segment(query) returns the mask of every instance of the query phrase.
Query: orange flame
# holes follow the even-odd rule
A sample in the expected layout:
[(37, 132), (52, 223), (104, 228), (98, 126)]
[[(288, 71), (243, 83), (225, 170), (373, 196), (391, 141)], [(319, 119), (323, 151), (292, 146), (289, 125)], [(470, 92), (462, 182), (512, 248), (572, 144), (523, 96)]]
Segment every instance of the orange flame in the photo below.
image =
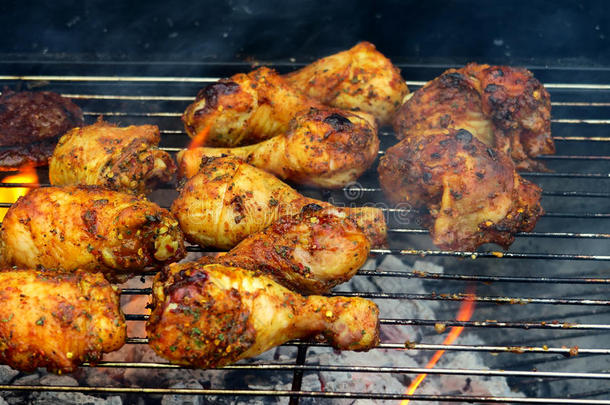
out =
[(204, 145), (207, 138), (210, 132), (211, 127), (212, 126), (208, 125), (197, 133), (193, 138), (191, 142), (188, 147), (189, 150), (199, 147)]
[[(2, 183), (27, 183), (35, 185), (38, 185), (38, 177), (35, 169), (31, 166), (25, 166), (17, 174), (8, 176), (2, 180)], [(0, 187), (0, 202), (7, 203), (13, 203), (21, 196), (27, 194), (31, 189), (27, 187)], [(9, 208), (0, 208), (0, 220), (2, 220)]]
[[(466, 297), (459, 310), (456, 320), (459, 321), (467, 321), (471, 318), (475, 308), (474, 295), (474, 287), (469, 287), (466, 294)], [(459, 336), (462, 332), (464, 328), (463, 326), (453, 326), (442, 344), (446, 345), (452, 344)], [(406, 392), (407, 395), (411, 395), (415, 392), (417, 388), (426, 377), (428, 373), (423, 373), (418, 375), (416, 379), (412, 381)], [(433, 368), (444, 354), (445, 350), (437, 350), (435, 353), (426, 365), (425, 368), (429, 369)], [(401, 401), (401, 405), (407, 405), (410, 400), (406, 399)]]

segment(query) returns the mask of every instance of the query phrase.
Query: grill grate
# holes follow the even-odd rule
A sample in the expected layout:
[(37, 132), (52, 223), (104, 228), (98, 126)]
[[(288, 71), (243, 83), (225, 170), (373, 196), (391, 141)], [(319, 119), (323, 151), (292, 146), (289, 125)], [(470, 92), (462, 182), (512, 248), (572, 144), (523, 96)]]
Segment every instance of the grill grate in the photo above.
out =
[[(297, 404), (301, 398), (401, 400), (495, 403), (610, 404), (610, 348), (607, 344), (610, 333), (610, 302), (608, 298), (609, 218), (610, 139), (606, 134), (610, 120), (610, 84), (610, 70), (596, 70), (602, 83), (569, 83), (570, 69), (532, 68), (545, 81), (553, 100), (553, 132), (558, 151), (557, 155), (541, 157), (553, 171), (522, 174), (543, 186), (543, 205), (547, 211), (534, 232), (521, 233), (509, 251), (452, 252), (435, 249), (430, 243), (426, 230), (417, 225), (418, 211), (406, 207), (384, 207), (389, 219), (390, 248), (372, 250), (372, 260), (355, 277), (370, 280), (396, 279), (407, 286), (409, 281), (422, 280), (427, 292), (340, 290), (337, 294), (370, 298), (378, 302), (390, 300), (438, 303), (437, 319), (401, 318), (381, 317), (381, 327), (418, 328), (422, 342), (396, 342), (386, 337), (374, 351), (385, 350), (400, 356), (409, 351), (447, 350), (445, 357), (457, 352), (480, 353), (490, 368), (433, 368), (347, 364), (313, 364), (308, 361), (308, 348), (331, 349), (324, 343), (293, 341), (283, 345), (294, 350), (292, 362), (270, 361), (229, 366), (213, 372), (287, 373), (291, 375), (291, 389), (188, 389), (123, 386), (23, 386), (11, 384), (0, 385), (0, 391), (54, 391), (111, 394), (160, 395), (168, 394), (230, 396), (238, 398), (285, 397)], [(123, 124), (158, 124), (163, 135), (162, 148), (174, 153), (189, 142), (178, 117), (200, 87), (218, 79), (212, 75), (164, 76), (151, 67), (145, 76), (85, 75), (91, 65), (74, 63), (24, 65), (14, 62), (0, 62), (0, 83), (11, 86), (40, 87), (77, 100), (83, 107), (87, 121), (92, 122), (100, 115)], [(303, 378), (310, 373), (353, 373), (353, 379), (366, 373), (399, 374), (411, 377), (426, 372), (430, 379), (441, 376), (464, 376), (505, 377), (519, 390), (530, 384), (540, 388), (527, 390), (525, 397), (454, 394), (450, 392), (437, 395), (390, 393), (372, 390), (364, 392), (301, 390)], [(354, 186), (338, 191), (299, 190), (310, 196), (335, 202), (360, 204), (383, 201), (374, 168)], [(467, 334), (480, 332), (483, 340), (494, 344), (435, 344), (434, 326), (465, 326)], [(412, 270), (389, 270), (378, 267), (389, 254), (410, 265), (422, 259), (443, 265), (447, 273)], [(465, 297), (466, 285), (477, 285), (475, 317), (481, 320), (460, 321), (452, 320)], [(161, 362), (104, 361), (97, 368), (175, 370), (181, 367)], [(401, 65), (405, 77), (431, 79), (447, 67), (437, 65)], [(544, 388), (572, 381), (586, 381), (583, 392), (568, 392), (560, 398)], [(240, 64), (203, 66), (203, 70), (216, 71), (225, 69), (228, 75), (248, 68)], [(385, 129), (379, 132), (383, 150), (395, 142), (392, 132)], [(150, 288), (127, 288), (122, 291), (123, 296), (150, 295)], [(127, 345), (145, 345), (146, 338), (129, 336)], [(145, 322), (147, 315), (127, 314), (128, 322)], [(411, 90), (415, 90), (426, 81), (407, 81)], [(0, 187), (33, 187), (28, 184), (0, 184)], [(117, 68), (100, 64), (94, 71)], [(583, 369), (582, 359), (591, 359), (589, 368)], [(203, 252), (199, 247), (189, 246), (189, 252)], [(552, 366), (558, 361), (562, 362), (562, 372)], [(131, 71), (141, 65), (125, 64)], [(280, 69), (293, 68), (298, 65), (282, 65)], [(42, 186), (49, 186), (43, 172)], [(570, 357), (577, 344), (578, 356)], [(35, 72), (26, 76), (12, 73)], [(368, 364), (366, 352), (361, 358)]]

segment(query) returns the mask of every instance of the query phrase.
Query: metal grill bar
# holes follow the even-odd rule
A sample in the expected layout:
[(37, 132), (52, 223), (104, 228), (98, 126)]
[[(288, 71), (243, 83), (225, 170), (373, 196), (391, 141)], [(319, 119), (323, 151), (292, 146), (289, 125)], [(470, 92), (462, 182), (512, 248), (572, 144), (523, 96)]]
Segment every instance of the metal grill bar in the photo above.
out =
[(243, 390), (188, 389), (184, 388), (177, 389), (121, 387), (82, 387), (60, 386), (30, 386), (0, 385), (0, 391), (18, 391), (39, 392), (44, 391), (67, 392), (134, 394), (161, 395), (165, 394), (182, 395), (221, 395), (244, 396), (300, 397), (333, 398), (361, 398), (385, 400), (400, 400), (405, 399), (431, 401), (466, 402), (483, 403), (505, 403), (570, 404), (610, 405), (610, 400), (595, 400), (555, 398), (531, 398), (509, 397), (474, 396), (440, 395), (416, 395), (394, 394), (311, 391), (269, 390), (259, 390), (255, 389)]
[[(290, 370), (340, 372), (362, 372), (414, 374), (424, 373), (440, 375), (458, 374), (469, 375), (519, 377), (534, 377), (573, 378), (610, 379), (610, 373), (573, 373), (557, 372), (535, 371), (472, 369), (459, 369), (440, 368), (430, 369), (414, 367), (387, 367), (365, 366), (331, 366), (309, 365), (287, 364), (252, 364), (248, 365), (234, 365), (222, 367), (225, 370)], [(95, 365), (105, 367), (128, 367), (151, 368), (180, 368), (180, 366), (164, 363), (131, 363), (103, 362)]]
[[(502, 346), (472, 345), (460, 345), (430, 344), (406, 342), (408, 343), (381, 343), (376, 347), (370, 350), (383, 350), (387, 349), (406, 350), (437, 350), (460, 351), (469, 351), (490, 352), (495, 353), (506, 352), (519, 354), (526, 353), (557, 354), (570, 355), (571, 348), (563, 347), (548, 347), (522, 346), (508, 345)], [(288, 341), (281, 346), (332, 347), (325, 343), (306, 341)], [(598, 349), (578, 348), (578, 355), (605, 355), (610, 353), (610, 349)], [(127, 344), (148, 344), (148, 338), (128, 338)], [(152, 364), (150, 363), (133, 363), (119, 362), (115, 364)], [(172, 368), (180, 368), (180, 365), (171, 365), (168, 363), (161, 363), (169, 365)], [(238, 364), (230, 367), (243, 367)], [(96, 364), (99, 365), (105, 364), (105, 362)]]
[[(469, 296), (462, 294), (434, 294), (392, 293), (360, 292), (342, 292), (338, 293), (331, 293), (330, 296), (337, 296), (335, 295), (384, 299), (397, 299), (420, 300), (451, 301), (457, 301), (461, 302), (467, 300), (477, 302), (485, 302), (499, 304), (517, 304), (521, 305), (530, 304), (576, 305), (610, 305), (610, 300), (575, 299), (557, 298), (496, 297), (482, 296)], [(142, 289), (126, 289), (121, 293), (125, 295), (148, 294), (153, 293), (149, 287)], [(376, 275), (374, 271), (368, 274)], [(133, 316), (141, 316), (139, 315), (130, 315)]]
[[(294, 370), (291, 391), (300, 391), (302, 382), (303, 374), (303, 370), (299, 368)], [(300, 366), (304, 365), (306, 360), (307, 346), (298, 346), (297, 352), (296, 365)], [(299, 397), (291, 396), (290, 398), (289, 405), (297, 405), (299, 401)]]
[[(610, 238), (610, 234), (598, 233), (582, 233), (560, 232), (520, 232), (515, 234), (516, 236), (533, 237), (562, 238), (577, 238), (600, 239), (605, 239)], [(415, 234), (429, 234), (429, 230), (424, 229), (396, 228), (389, 228), (388, 232), (396, 233)]]
[[(582, 324), (567, 322), (559, 322), (555, 323), (549, 322), (511, 322), (487, 321), (465, 321), (443, 320), (407, 319), (384, 319), (379, 319), (381, 325), (400, 325), (435, 326), (439, 324), (446, 326), (458, 326), (484, 328), (510, 328), (533, 329), (575, 329), (598, 330), (610, 330), (610, 325), (604, 324)], [(132, 321), (145, 321), (149, 319), (149, 315), (139, 314), (125, 314), (125, 319)], [(388, 298), (386, 297), (378, 297), (373, 294), (341, 293), (340, 296), (356, 296), (370, 298)]]
[[(544, 217), (577, 218), (596, 218), (601, 219), (610, 218), (610, 213), (559, 213), (551, 212), (541, 216)], [(379, 208), (383, 211), (387, 212), (391, 212), (418, 213), (418, 210), (397, 209)], [(13, 203), (0, 203), (0, 208), (10, 208)], [(1, 184), (10, 184), (6, 187), (21, 187), (21, 185), (9, 183), (0, 183)], [(194, 246), (189, 247), (190, 251), (204, 251), (202, 250), (197, 250), (198, 248)], [(518, 233), (518, 235), (525, 236), (531, 236), (532, 233)], [(391, 233), (394, 229), (397, 232), (402, 232), (397, 228), (391, 228), (387, 230)], [(544, 236), (546, 233), (538, 232), (537, 234), (540, 236)], [(548, 233), (550, 237), (553, 237), (552, 233)], [(600, 235), (605, 235), (603, 234), (597, 234)]]
[[(185, 101), (192, 102), (196, 98), (193, 96), (159, 96), (143, 95), (133, 96), (101, 94), (62, 93), (61, 93), (60, 94), (64, 97), (75, 99), (96, 100), (114, 100), (139, 101)], [(551, 102), (552, 107), (553, 106), (591, 107), (610, 107), (610, 102)]]
[(562, 260), (589, 260), (610, 261), (610, 256), (600, 255), (559, 254), (551, 253), (532, 253), (510, 252), (465, 252), (457, 251), (425, 250), (407, 249), (403, 250), (393, 249), (371, 249), (371, 253), (376, 254), (389, 254), (411, 256), (434, 256), (472, 258), (472, 259), (481, 258), (531, 259)]
[[(0, 80), (45, 81), (58, 81), (63, 82), (67, 81), (78, 82), (159, 82), (167, 83), (169, 82), (178, 83), (197, 83), (214, 82), (220, 79), (220, 77), (185, 77), (153, 76), (93, 76), (71, 75), (0, 75)], [(544, 83), (544, 87), (551, 89), (566, 89), (589, 90), (610, 90), (610, 84), (562, 83)], [(412, 81), (406, 80), (405, 82), (408, 86), (421, 87), (428, 82), (422, 81)]]
[[(544, 196), (549, 196), (572, 197), (587, 197), (594, 198), (598, 197), (603, 198), (610, 198), (610, 193), (592, 192), (581, 192), (569, 191), (555, 192), (543, 191), (542, 194)], [(372, 187), (361, 187), (356, 190), (362, 192), (380, 192), (384, 191), (380, 188)], [(344, 187), (343, 191), (347, 191), (348, 189)]]
[[(431, 273), (415, 270), (413, 272), (393, 271), (375, 269), (377, 270), (360, 270), (355, 274), (363, 276), (395, 277), (404, 278), (415, 278), (433, 280), (475, 281), (484, 283), (497, 282), (526, 283), (563, 284), (610, 284), (610, 278), (594, 278), (558, 277), (526, 277), (504, 276), (471, 275), (438, 273)], [(134, 295), (143, 294), (148, 295), (152, 292), (150, 288), (126, 288), (121, 290), (121, 294), (126, 295)]]
[[(610, 137), (594, 137), (572, 136), (552, 136), (554, 141), (580, 141), (589, 142), (587, 141), (596, 142), (606, 142), (610, 141)], [(182, 130), (160, 129), (160, 134), (171, 135), (181, 135), (186, 136), (186, 132)], [(377, 133), (382, 136), (394, 136), (393, 132), (381, 130)], [(180, 150), (180, 147), (175, 149)]]
[(550, 322), (513, 322), (487, 321), (465, 321), (443, 320), (407, 319), (381, 319), (379, 323), (389, 325), (402, 325), (435, 326), (439, 324), (446, 326), (483, 327), (481, 328), (509, 328), (532, 329), (575, 329), (598, 330), (610, 330), (610, 325), (604, 324), (582, 324), (563, 322), (554, 323)]
[[(533, 259), (562, 260), (589, 261), (589, 260), (606, 261), (610, 261), (610, 256), (600, 255), (561, 254), (551, 253), (535, 253), (513, 252), (501, 252), (497, 251), (481, 252), (450, 251), (436, 250), (401, 249), (371, 249), (371, 254), (409, 256), (418, 256), (423, 257), (427, 256), (450, 257), (456, 257), (476, 259), (478, 258)], [(186, 246), (186, 250), (190, 252), (205, 252), (200, 246)]]
[[(179, 112), (138, 112), (129, 111), (125, 112), (121, 111), (87, 111), (83, 113), (86, 116), (125, 116), (148, 117), (181, 117), (183, 113)], [(560, 119), (551, 119), (551, 123), (568, 124), (581, 124), (604, 125), (610, 124), (610, 120), (606, 119), (585, 119), (564, 118)]]
[(536, 283), (579, 284), (610, 284), (610, 278), (583, 278), (543, 277), (525, 277), (503, 276), (469, 275), (440, 273), (430, 273), (419, 271), (409, 272), (405, 272), (381, 270), (360, 270), (357, 274), (359, 275), (372, 276), (399, 277), (447, 280), (472, 281), (485, 282), (513, 282)]

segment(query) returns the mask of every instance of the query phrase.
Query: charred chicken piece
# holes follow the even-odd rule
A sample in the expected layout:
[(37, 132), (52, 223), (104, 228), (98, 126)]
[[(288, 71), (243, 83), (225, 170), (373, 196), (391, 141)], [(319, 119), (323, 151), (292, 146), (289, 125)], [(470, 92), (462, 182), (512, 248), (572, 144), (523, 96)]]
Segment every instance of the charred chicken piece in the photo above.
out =
[(346, 350), (367, 350), (377, 346), (379, 339), (378, 307), (371, 301), (361, 298), (311, 296), (304, 297), (285, 288), (268, 277), (247, 270), (215, 264), (186, 263), (170, 265), (164, 272), (157, 275), (153, 284), (153, 309), (146, 327), (150, 346), (159, 354), (173, 363), (203, 368), (224, 366), (242, 359), (256, 356), (274, 347), (292, 339), (313, 337), (321, 334), (334, 348)]
[(158, 126), (149, 125), (121, 127), (99, 120), (95, 124), (81, 128), (76, 128), (70, 131), (61, 138), (50, 160), (49, 177), (52, 185), (97, 185), (120, 191), (136, 193), (147, 193), (156, 183), (170, 181), (177, 167), (168, 153), (157, 148), (160, 138)]
[(281, 76), (271, 69), (263, 67), (247, 74), (238, 74), (210, 85), (200, 91), (195, 100), (186, 110), (182, 117), (186, 132), (192, 137), (196, 137), (205, 145), (230, 147), (257, 143), (287, 131), (291, 120), (297, 112), (311, 108), (323, 108), (322, 104), (306, 96), (289, 85)]
[(303, 68), (284, 76), (292, 86), (302, 91), (311, 98), (318, 100), (324, 104), (343, 109), (364, 111), (373, 115), (381, 125), (389, 124), (409, 90), (398, 69), (369, 42), (362, 42), (348, 50), (322, 58)]
[(435, 244), (444, 249), (472, 251), (482, 244), (492, 242), (507, 248), (513, 241), (516, 232), (533, 230), (538, 217), (544, 214), (539, 202), (541, 194), (540, 188), (524, 179), (516, 173), (514, 165), (508, 156), (485, 145), (467, 131), (463, 130), (434, 131), (418, 136), (410, 136), (388, 149), (379, 166), (380, 183), (388, 199), (394, 203), (405, 202), (420, 208), (427, 208), (431, 218), (430, 232)]
[(39, 266), (72, 270), (79, 269), (102, 272), (111, 280), (122, 280), (149, 267), (158, 267), (184, 257), (183, 235), (175, 218), (166, 210), (143, 198), (95, 187), (80, 186), (35, 188), (11, 206), (3, 220), (0, 232), (0, 256), (3, 265), (33, 268)]
[(15, 92), (6, 89), (0, 97), (0, 170), (12, 170), (24, 166), (42, 166), (47, 164), (58, 138), (70, 129), (83, 124), (83, 114), (80, 108), (68, 99), (51, 92)]
[(305, 197), (274, 176), (233, 157), (206, 159), (202, 164), (200, 172), (187, 181), (178, 197), (172, 205), (171, 210), (178, 220), (188, 240), (203, 247), (213, 247), (221, 249), (230, 249), (248, 236), (264, 229), (282, 216), (298, 214), (304, 206), (313, 203), (340, 213), (344, 213), (366, 233), (373, 246), (384, 246), (386, 238), (386, 225), (382, 210), (372, 207), (335, 207), (328, 203)]
[(540, 82), (534, 78), (531, 72), (523, 68), (500, 66), (479, 65), (474, 63), (460, 69), (450, 69), (414, 93), (401, 107), (394, 120), (394, 128), (399, 139), (418, 135), (422, 131), (439, 131), (447, 129), (466, 129), (487, 146), (497, 149), (511, 157), (519, 170), (545, 170), (544, 166), (532, 159), (542, 154), (552, 154), (555, 150), (550, 130), (550, 115), (551, 107), (549, 94)]
[(102, 354), (117, 350), (124, 345), (126, 334), (125, 319), (119, 307), (119, 297), (116, 289), (107, 282), (101, 274), (94, 274), (79, 270), (69, 273), (46, 270), (20, 269), (5, 269), (0, 271), (0, 355), (0, 362), (22, 371), (32, 371), (39, 367), (44, 367), (53, 372), (72, 372), (83, 362), (95, 363), (101, 359)]
[(326, 210), (316, 204), (311, 204), (304, 207), (299, 214), (292, 216), (284, 216), (263, 231), (249, 236), (232, 249), (228, 253), (213, 259), (209, 256), (204, 256), (201, 261), (207, 263), (211, 261), (228, 266), (261, 272), (271, 277), (277, 282), (294, 291), (304, 294), (326, 294), (335, 286), (349, 280), (366, 261), (370, 248), (370, 242), (362, 230), (343, 213)]
[(238, 157), (252, 165), (275, 175), (282, 179), (287, 179), (296, 183), (327, 188), (339, 188), (347, 185), (354, 181), (371, 166), (378, 154), (379, 144), (376, 126), (372, 117), (364, 113), (354, 113), (333, 109), (319, 110), (313, 108), (296, 115), (288, 132), (254, 145), (232, 148), (219, 148), (201, 147), (180, 151), (177, 157), (181, 175), (185, 177), (191, 177), (199, 171), (202, 158), (227, 155)]

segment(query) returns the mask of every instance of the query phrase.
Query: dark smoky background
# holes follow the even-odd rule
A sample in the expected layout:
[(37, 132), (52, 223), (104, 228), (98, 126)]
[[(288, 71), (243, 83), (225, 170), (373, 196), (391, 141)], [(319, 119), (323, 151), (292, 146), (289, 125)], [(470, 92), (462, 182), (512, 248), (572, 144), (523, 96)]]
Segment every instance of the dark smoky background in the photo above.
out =
[(96, 0), (78, 1), (32, 1), (4, 0), (0, 4), (0, 55), (5, 59), (80, 59), (116, 61), (127, 60), (206, 62), (241, 62), (264, 61), (305, 63), (315, 58), (344, 49), (361, 40), (369, 40), (397, 63), (435, 62), (456, 64), (476, 60), (492, 63), (506, 63), (593, 66), (610, 64), (609, 28), (610, 22), (609, 4), (605, 0), (575, 1), (542, 0), (494, 1), (459, 0), (455, 1), (428, 0), (360, 1), (253, 1), (241, 0), (219, 1), (177, 1), (117, 2)]

